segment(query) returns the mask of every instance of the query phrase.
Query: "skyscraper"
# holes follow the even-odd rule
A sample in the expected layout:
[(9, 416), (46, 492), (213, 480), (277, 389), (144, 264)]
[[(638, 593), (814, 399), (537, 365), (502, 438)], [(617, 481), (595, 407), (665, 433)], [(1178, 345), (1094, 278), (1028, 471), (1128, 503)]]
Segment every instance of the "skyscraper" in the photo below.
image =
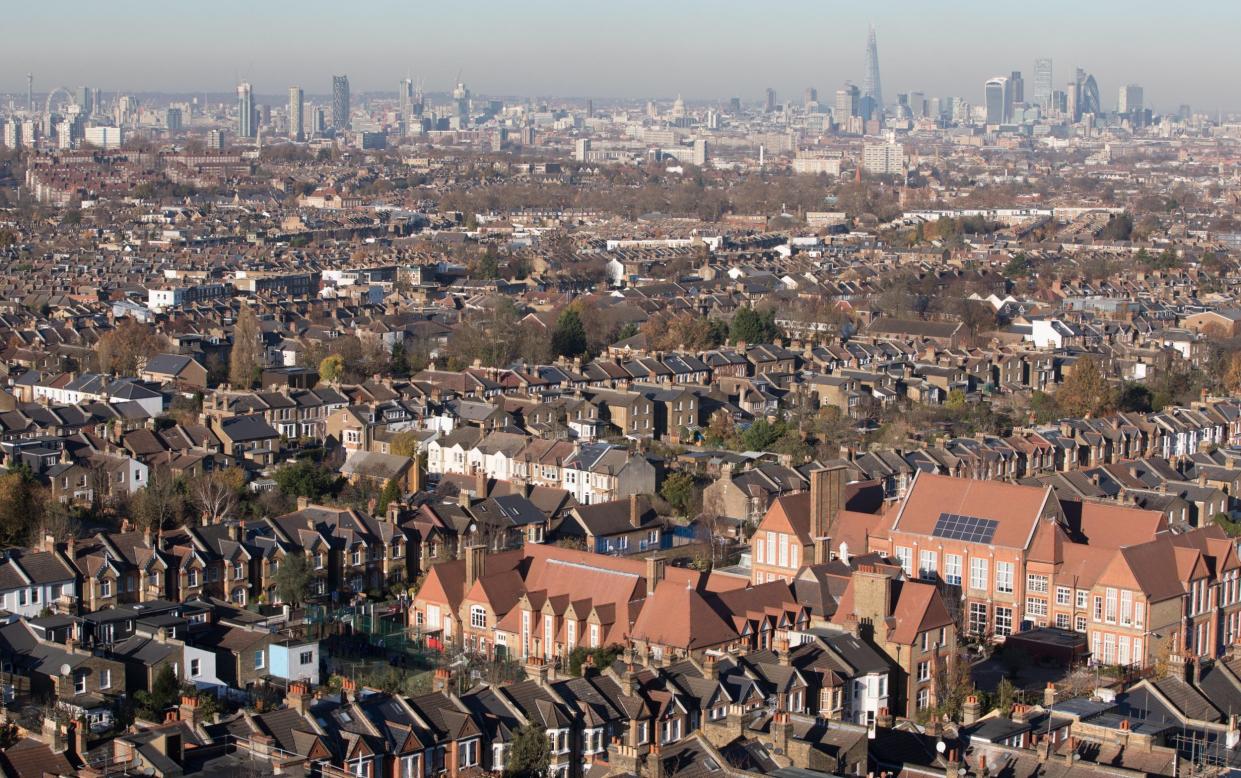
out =
[(244, 138), (255, 138), (257, 134), (257, 117), (251, 83), (242, 83), (237, 87), (238, 99), (238, 136)]
[(1049, 58), (1040, 58), (1035, 60), (1034, 66), (1033, 101), (1044, 109), (1051, 107), (1051, 103), (1053, 91), (1053, 61)]
[(765, 106), (765, 112), (773, 112), (775, 109), (777, 95), (775, 89), (770, 87), (766, 89)]
[(349, 83), (347, 75), (333, 75), (332, 109), (331, 114), (332, 128), (338, 131), (349, 130), (350, 122), (350, 100)]
[(401, 136), (406, 136), (410, 134), (413, 117), (414, 93), (414, 85), (412, 79), (407, 78), (400, 81), (398, 93), (399, 102), (398, 109), (398, 122)]
[(844, 86), (836, 92), (836, 98), (834, 116), (834, 121), (839, 125), (845, 125), (851, 117), (858, 116), (860, 91), (856, 85), (847, 82)]
[(1020, 71), (1012, 71), (1010, 78), (1010, 91), (1013, 104), (1023, 104), (1025, 101), (1024, 88), (1024, 81)]
[(874, 111), (881, 118), (884, 106), (882, 92), (875, 30), (872, 25), (869, 29), (866, 51), (865, 75), (862, 92), (862, 98), (872, 98)]
[(458, 82), (453, 91), (452, 95), (455, 107), (456, 118), (459, 126), (463, 128), (469, 126), (470, 120), (470, 92), (463, 82)]
[(289, 119), (289, 138), (297, 142), (305, 141), (305, 123), (304, 94), (302, 88), (294, 86), (289, 88), (289, 105), (288, 109)]
[(1143, 88), (1135, 84), (1131, 84), (1120, 87), (1118, 99), (1118, 113), (1124, 115), (1132, 115), (1141, 112), (1143, 108)]
[(81, 115), (87, 118), (91, 117), (95, 111), (94, 90), (86, 86), (79, 86), (76, 91), (75, 100), (76, 104), (81, 108)]
[(985, 82), (985, 94), (986, 124), (991, 125), (1003, 124), (1007, 119), (1006, 112), (1009, 89), (1008, 79), (1001, 77), (995, 77)]
[(1102, 114), (1100, 95), (1097, 83), (1093, 75), (1089, 74), (1081, 68), (1076, 68), (1075, 80), (1071, 86), (1073, 93), (1069, 96), (1073, 106), (1072, 117), (1074, 121), (1080, 121), (1084, 114)]

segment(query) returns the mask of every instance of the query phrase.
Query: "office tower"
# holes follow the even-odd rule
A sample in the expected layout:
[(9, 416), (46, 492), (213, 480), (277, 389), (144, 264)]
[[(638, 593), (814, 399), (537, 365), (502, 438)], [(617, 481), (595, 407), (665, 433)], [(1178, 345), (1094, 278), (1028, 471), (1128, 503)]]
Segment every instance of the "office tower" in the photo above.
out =
[(1082, 68), (1077, 68), (1075, 74), (1075, 80), (1071, 86), (1070, 100), (1073, 104), (1072, 116), (1074, 121), (1079, 121), (1085, 114), (1102, 114), (1100, 95), (1098, 86), (1094, 76), (1087, 73)]
[(347, 75), (333, 75), (333, 82), (331, 124), (333, 129), (339, 131), (347, 130), (350, 125), (350, 102), (349, 83)]
[(694, 141), (693, 146), (693, 164), (700, 167), (705, 166), (709, 157), (709, 145), (706, 139), (699, 138)]
[(237, 87), (238, 99), (238, 136), (244, 138), (255, 138), (257, 134), (257, 114), (254, 102), (252, 87), (250, 83), (242, 83)]
[(93, 115), (95, 108), (94, 90), (86, 86), (79, 86), (76, 91), (75, 100), (76, 104), (81, 108), (81, 115), (88, 118)]
[(741, 101), (739, 97), (731, 97), (729, 103), (729, 112), (735, 115), (741, 113)]
[(458, 82), (454, 88), (452, 95), (455, 109), (455, 115), (459, 127), (468, 127), (470, 123), (470, 93), (463, 82)]
[(587, 162), (591, 148), (591, 143), (590, 139), (584, 138), (580, 138), (575, 141), (574, 159), (578, 162)]
[(706, 120), (706, 127), (710, 130), (718, 130), (721, 126), (720, 116), (718, 112), (713, 109), (707, 111)]
[(870, 26), (869, 30), (866, 49), (865, 76), (862, 94), (862, 98), (870, 98), (873, 103), (872, 108), (872, 113), (882, 117), (884, 105), (881, 86), (879, 63), (876, 38), (874, 27)]
[(1143, 108), (1143, 90), (1141, 86), (1134, 84), (1130, 84), (1121, 87), (1119, 91), (1118, 100), (1118, 113), (1125, 115), (1135, 115), (1141, 112)]
[(858, 115), (860, 94), (859, 88), (854, 84), (848, 82), (836, 92), (834, 119), (837, 124), (842, 125), (850, 118)]
[(594, 108), (592, 99), (587, 99), (586, 106), (586, 114), (587, 118), (594, 118)]
[(312, 131), (315, 136), (322, 136), (326, 134), (328, 126), (326, 108), (322, 106), (314, 106), (312, 113)]
[(927, 101), (924, 93), (915, 91), (908, 94), (907, 100), (912, 118), (921, 118), (927, 115)]
[(411, 132), (411, 127), (413, 122), (414, 104), (414, 83), (409, 77), (400, 81), (398, 92), (398, 123), (401, 136), (408, 136)]
[(1189, 122), (1192, 118), (1191, 106), (1188, 104), (1182, 104), (1178, 106), (1177, 115), (1180, 120), (1184, 122)]
[(1065, 106), (1062, 113), (1068, 119), (1073, 122), (1079, 121), (1081, 114), (1079, 106), (1080, 100), (1080, 86), (1076, 81), (1072, 81), (1066, 84), (1065, 93)]
[(776, 91), (772, 88), (768, 87), (766, 90), (765, 112), (772, 112), (775, 110), (776, 102)]
[(1025, 104), (1024, 81), (1020, 71), (1012, 71), (1010, 77), (1012, 100), (1014, 104)]
[(803, 99), (804, 109), (809, 112), (818, 101), (817, 89), (813, 87), (808, 87), (804, 90)]
[(166, 129), (171, 132), (175, 132), (180, 131), (183, 127), (183, 116), (181, 108), (175, 107), (169, 107), (165, 109), (164, 124)]
[(23, 142), (23, 123), (14, 118), (10, 118), (4, 125), (3, 137), (4, 147), (11, 149), (17, 149), (21, 147)]
[(28, 112), (34, 114), (33, 82), (33, 75), (29, 73), (27, 74), (28, 98)]
[(217, 129), (213, 129), (208, 131), (206, 139), (206, 147), (211, 150), (222, 150), (225, 145), (225, 136), (224, 131)]
[(1034, 67), (1033, 100), (1036, 104), (1045, 109), (1052, 107), (1053, 81), (1053, 61), (1049, 58), (1040, 58), (1035, 60)]
[(996, 77), (985, 82), (985, 93), (984, 104), (986, 111), (986, 125), (996, 125), (1005, 123), (1006, 119), (1007, 98), (1009, 94), (1008, 78)]
[(304, 92), (302, 88), (297, 86), (291, 86), (289, 90), (288, 125), (290, 139), (297, 142), (305, 141), (306, 137), (305, 132)]

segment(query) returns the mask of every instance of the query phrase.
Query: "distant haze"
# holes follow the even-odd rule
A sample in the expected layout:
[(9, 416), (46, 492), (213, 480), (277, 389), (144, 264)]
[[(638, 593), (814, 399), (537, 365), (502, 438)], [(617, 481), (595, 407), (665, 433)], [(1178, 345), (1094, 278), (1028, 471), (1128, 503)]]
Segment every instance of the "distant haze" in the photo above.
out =
[(84, 84), (110, 91), (227, 92), (238, 79), (251, 81), (259, 94), (278, 94), (295, 83), (311, 94), (327, 94), (332, 73), (348, 73), (353, 92), (392, 91), (406, 74), (422, 80), (428, 93), (449, 90), (458, 73), (475, 94), (638, 98), (683, 95), (689, 100), (758, 99), (768, 85), (777, 89), (780, 100), (801, 101), (804, 87), (815, 86), (826, 104), (846, 78), (860, 84), (867, 23), (876, 24), (885, 97), (893, 103), (898, 92), (921, 91), (930, 96), (958, 95), (978, 105), (986, 77), (1022, 70), (1030, 94), (1035, 57), (1054, 58), (1056, 88), (1063, 88), (1076, 64), (1097, 76), (1105, 110), (1114, 109), (1119, 85), (1142, 84), (1148, 104), (1165, 111), (1185, 102), (1202, 111), (1241, 108), (1241, 49), (1233, 40), (1241, 29), (1241, 1), (1209, 0), (1175, 3), (1140, 0), (1052, 0), (1017, 2), (874, 0), (864, 3), (833, 0), (661, 0), (544, 0), (441, 3), (422, 1), (220, 0), (198, 3), (134, 0), (101, 3), (25, 2), (6, 9), (0, 91), (23, 94), (27, 70), (35, 75), (35, 91)]

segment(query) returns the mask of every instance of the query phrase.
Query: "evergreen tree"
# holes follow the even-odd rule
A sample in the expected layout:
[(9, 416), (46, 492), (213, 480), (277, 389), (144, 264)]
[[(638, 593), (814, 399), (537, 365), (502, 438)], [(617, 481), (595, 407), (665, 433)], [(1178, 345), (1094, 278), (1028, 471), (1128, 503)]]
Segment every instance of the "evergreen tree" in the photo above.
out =
[(568, 307), (560, 315), (552, 335), (552, 350), (556, 356), (575, 357), (585, 354), (588, 349), (587, 338), (584, 326), (578, 313), (574, 308)]
[(385, 514), (390, 503), (400, 501), (402, 497), (402, 492), (399, 482), (395, 479), (389, 479), (386, 483), (384, 488), (378, 500), (376, 513), (381, 516)]
[(547, 735), (541, 728), (534, 724), (528, 724), (515, 731), (504, 772), (505, 778), (545, 778), (548, 773), (550, 758)]
[(230, 383), (236, 387), (250, 388), (257, 382), (262, 365), (262, 338), (257, 317), (250, 306), (243, 304), (234, 327), (229, 373)]

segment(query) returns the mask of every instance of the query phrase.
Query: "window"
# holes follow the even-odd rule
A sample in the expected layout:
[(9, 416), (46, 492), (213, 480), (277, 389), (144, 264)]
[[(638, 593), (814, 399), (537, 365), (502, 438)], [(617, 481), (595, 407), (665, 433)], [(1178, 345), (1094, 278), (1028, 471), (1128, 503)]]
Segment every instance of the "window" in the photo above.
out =
[(649, 738), (649, 722), (643, 721), (638, 724), (638, 744), (644, 744), (648, 742)]
[(930, 662), (920, 662), (917, 667), (917, 680), (921, 682), (930, 680)]
[(1068, 630), (1070, 627), (1070, 618), (1068, 614), (1062, 613), (1057, 613), (1055, 619), (1055, 626), (1060, 629)]
[(986, 635), (988, 623), (987, 603), (971, 602), (969, 606), (969, 628), (971, 633), (977, 636)]
[(100, 681), (99, 686), (100, 690), (106, 690), (111, 688), (111, 669), (105, 668), (100, 671)]
[(1085, 615), (1078, 614), (1075, 618), (1075, 623), (1074, 627), (1075, 631), (1085, 633), (1087, 630), (1087, 619)]
[(485, 607), (478, 605), (473, 605), (470, 610), (472, 627), (482, 629), (487, 627)]
[(916, 700), (917, 709), (922, 710), (929, 708), (930, 704), (930, 694), (929, 689), (923, 688), (918, 690)]
[(1117, 590), (1110, 587), (1106, 589), (1105, 610), (1104, 616), (1107, 623), (1115, 623), (1117, 619)]
[[(1127, 626), (1131, 625), (1133, 620), (1133, 591), (1125, 590), (1120, 591), (1120, 617), (1119, 615), (1120, 624)], [(1120, 664), (1127, 664), (1125, 661)]]
[(1103, 615), (1103, 598), (1100, 596), (1095, 596), (1093, 599), (1094, 606), (1093, 611), (1093, 619), (1096, 623), (1102, 621)]
[(254, 651), (254, 670), (260, 670), (265, 668), (265, 655), (262, 650)]
[(1142, 628), (1146, 625), (1144, 624), (1145, 608), (1144, 603), (1139, 601), (1134, 603), (1133, 617), (1134, 627)]
[(944, 559), (944, 578), (945, 582), (951, 585), (960, 585), (962, 581), (962, 556), (955, 554), (945, 554)]
[(1030, 597), (1026, 600), (1026, 616), (1045, 617), (1048, 612), (1047, 600), (1042, 598)]
[(459, 747), (459, 768), (474, 767), (478, 762), (478, 752), (479, 740), (475, 738), (461, 743)]
[(104, 579), (100, 581), (100, 597), (110, 597), (112, 593), (112, 582), (108, 579)]
[(86, 671), (80, 670), (73, 675), (74, 689), (75, 694), (85, 694), (87, 690), (87, 678)]
[(1088, 590), (1078, 589), (1076, 592), (1076, 600), (1075, 607), (1079, 609), (1084, 609), (1087, 607), (1088, 597)]
[(314, 662), (314, 651), (302, 651), (299, 655), (299, 664), (303, 666), (313, 664)]
[(190, 587), (197, 587), (199, 584), (199, 570), (191, 568), (187, 574), (187, 585)]
[(912, 549), (898, 546), (895, 550), (895, 554), (907, 576), (913, 574), (912, 566), (913, 562)]
[(352, 552), (351, 560), (353, 565), (359, 565), (361, 562), (361, 551), (359, 547), (355, 547)]
[(233, 564), (233, 576), (234, 580), (242, 580), (244, 577), (244, 570), (243, 565), (239, 562)]
[(599, 646), (600, 638), (600, 625), (591, 623), (589, 631), (589, 640), (591, 648), (596, 648)]
[(1048, 577), (1044, 575), (1027, 574), (1027, 593), (1046, 594), (1049, 589)]
[(1070, 606), (1072, 599), (1072, 591), (1069, 587), (1057, 586), (1056, 589), (1056, 604), (1059, 606)]
[(919, 577), (925, 579), (934, 579), (937, 575), (937, 553), (932, 550), (921, 550), (919, 564)]
[(998, 636), (1009, 636), (1012, 632), (1012, 608), (996, 606), (994, 615), (995, 623), (994, 633)]
[(1012, 593), (1014, 584), (1014, 564), (1007, 562), (997, 562), (996, 566), (995, 587), (997, 592), (1006, 593)]
[(989, 564), (987, 558), (972, 557), (970, 567), (970, 588), (977, 590), (986, 590), (989, 574), (988, 566)]

